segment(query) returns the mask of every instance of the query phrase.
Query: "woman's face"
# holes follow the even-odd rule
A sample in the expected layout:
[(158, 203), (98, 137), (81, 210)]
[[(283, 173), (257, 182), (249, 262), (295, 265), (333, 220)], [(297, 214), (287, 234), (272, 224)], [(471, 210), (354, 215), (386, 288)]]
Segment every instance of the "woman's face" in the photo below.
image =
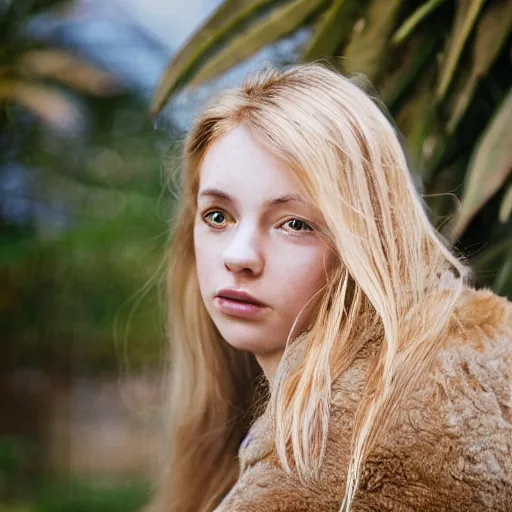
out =
[[(239, 126), (212, 144), (205, 155), (200, 171), (200, 181), (194, 230), (196, 266), (201, 294), (206, 308), (224, 339), (235, 348), (252, 352), (267, 375), (273, 373), (284, 350), (288, 335), (299, 312), (325, 283), (333, 260), (332, 255), (313, 227), (323, 223), (321, 212), (307, 200), (297, 179), (243, 127)], [(237, 291), (245, 292), (262, 305), (249, 304), (234, 296)], [(298, 322), (299, 331), (308, 326), (307, 316)]]

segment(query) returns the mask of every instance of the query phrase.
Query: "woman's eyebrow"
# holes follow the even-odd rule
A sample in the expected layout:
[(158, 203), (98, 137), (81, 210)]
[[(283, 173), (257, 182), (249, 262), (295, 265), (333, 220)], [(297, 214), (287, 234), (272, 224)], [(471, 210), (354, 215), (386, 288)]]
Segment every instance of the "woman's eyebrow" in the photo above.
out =
[[(271, 206), (281, 204), (294, 201), (302, 203), (306, 205), (312, 204), (299, 194), (293, 193), (291, 194), (286, 194), (282, 196), (270, 199), (265, 200), (265, 206)], [(227, 200), (227, 201), (234, 202), (233, 198), (228, 194), (220, 189), (212, 188), (207, 188), (200, 192), (198, 197), (207, 196), (211, 196)]]

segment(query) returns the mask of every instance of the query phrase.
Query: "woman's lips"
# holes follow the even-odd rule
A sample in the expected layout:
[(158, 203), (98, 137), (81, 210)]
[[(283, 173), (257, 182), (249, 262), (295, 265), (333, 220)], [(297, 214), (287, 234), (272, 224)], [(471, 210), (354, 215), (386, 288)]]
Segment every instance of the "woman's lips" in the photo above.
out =
[(214, 300), (216, 307), (223, 313), (227, 315), (243, 318), (254, 318), (264, 312), (267, 308), (266, 306), (258, 305), (228, 298), (220, 296), (216, 296)]

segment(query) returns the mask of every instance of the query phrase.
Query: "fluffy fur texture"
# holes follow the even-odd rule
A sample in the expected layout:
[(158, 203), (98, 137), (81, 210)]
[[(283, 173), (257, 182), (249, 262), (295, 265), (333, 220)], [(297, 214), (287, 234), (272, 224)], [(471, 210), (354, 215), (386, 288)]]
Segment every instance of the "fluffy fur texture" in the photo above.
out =
[[(512, 303), (488, 290), (476, 290), (467, 287), (459, 299), (449, 329), (426, 380), (422, 381), (399, 407), (398, 412), (363, 464), (360, 483), (351, 508), (352, 512), (381, 511), (405, 512), (424, 511), (506, 512), (512, 510)], [(350, 368), (334, 381), (327, 447), (319, 478), (308, 483), (301, 482), (293, 472), (287, 473), (280, 466), (274, 443), (275, 427), (268, 407), (254, 423), (239, 449), (240, 471), (239, 479), (214, 512), (261, 512), (338, 511), (344, 496), (348, 460), (350, 455), (354, 415), (362, 393), (372, 355), (377, 348), (381, 334), (377, 328), (369, 328), (365, 334), (366, 341)], [(288, 365), (295, 365), (303, 356), (303, 347), (299, 343), (286, 354)]]

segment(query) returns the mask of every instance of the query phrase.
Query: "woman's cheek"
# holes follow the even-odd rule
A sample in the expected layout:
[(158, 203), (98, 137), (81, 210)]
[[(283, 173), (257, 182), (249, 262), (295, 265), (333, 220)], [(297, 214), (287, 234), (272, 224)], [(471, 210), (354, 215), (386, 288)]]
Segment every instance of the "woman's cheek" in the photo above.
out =
[(299, 253), (302, 251), (295, 251), (295, 253), (289, 255), (283, 263), (282, 272), (287, 274), (287, 286), (290, 292), (296, 293), (302, 296), (314, 294), (325, 282), (326, 278), (324, 266), (324, 260), (325, 252), (322, 247), (313, 247), (303, 251), (303, 255)]

